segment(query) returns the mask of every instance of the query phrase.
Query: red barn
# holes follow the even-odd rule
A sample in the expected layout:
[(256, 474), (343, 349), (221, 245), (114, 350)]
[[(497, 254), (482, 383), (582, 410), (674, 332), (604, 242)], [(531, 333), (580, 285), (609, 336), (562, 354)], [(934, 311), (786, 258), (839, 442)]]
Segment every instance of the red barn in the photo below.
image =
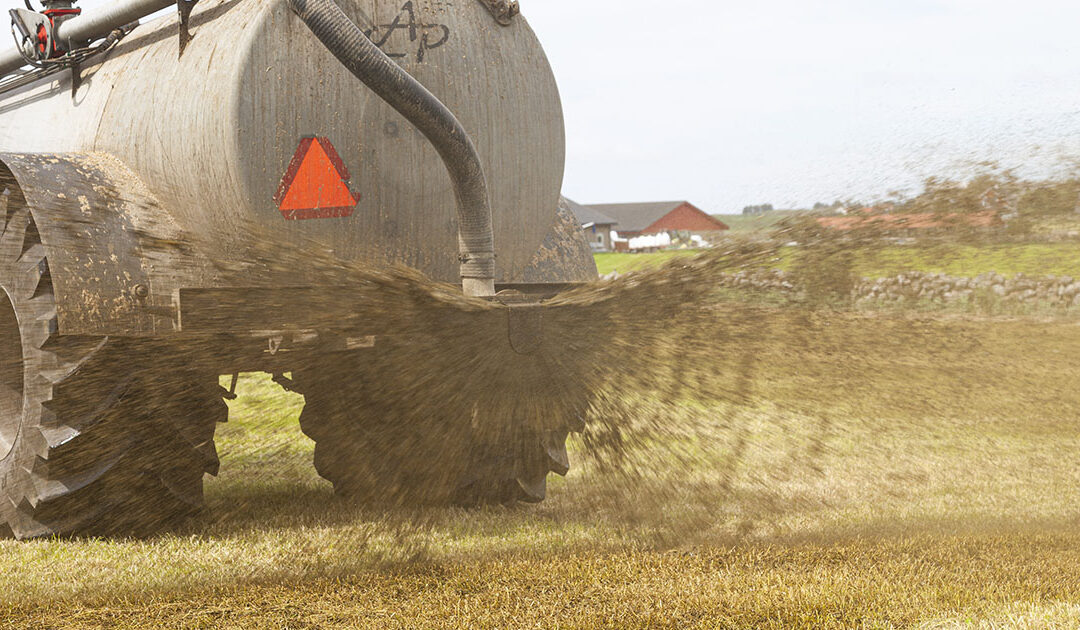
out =
[(587, 206), (618, 221), (615, 228), (621, 237), (632, 237), (642, 235), (669, 232), (685, 232), (702, 235), (719, 233), (728, 230), (729, 226), (711, 216), (687, 201), (658, 202), (615, 204), (595, 204)]

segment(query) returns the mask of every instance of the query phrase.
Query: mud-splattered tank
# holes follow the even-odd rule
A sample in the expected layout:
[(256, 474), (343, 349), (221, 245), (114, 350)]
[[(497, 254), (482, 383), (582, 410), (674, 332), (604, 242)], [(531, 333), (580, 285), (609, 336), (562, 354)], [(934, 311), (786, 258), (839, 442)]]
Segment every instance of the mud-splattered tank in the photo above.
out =
[[(329, 245), (344, 259), (403, 263), (442, 280), (457, 279), (456, 215), (451, 183), (436, 152), (414, 127), (355, 79), (279, 0), (200, 0), (191, 17), (192, 40), (178, 60), (175, 15), (138, 27), (98, 64), (82, 68), (80, 84), (73, 92), (70, 74), (0, 97), (0, 152), (105, 152), (124, 161), (184, 229), (228, 243), (244, 237), (241, 221), (254, 221), (286, 239), (309, 236)], [(388, 55), (426, 86), (456, 114), (475, 142), (486, 171), (492, 204), (499, 281), (521, 280), (556, 219), (564, 158), (563, 120), (558, 91), (545, 55), (526, 21), (520, 15), (508, 26), (499, 25), (478, 0), (346, 0), (340, 5)], [(332, 157), (358, 204), (334, 202), (315, 213), (281, 203), (280, 188), (305, 138), (322, 138), (319, 167)]]
[[(315, 468), (343, 494), (376, 501), (467, 504), (543, 500), (549, 472), (567, 473), (567, 433), (578, 428), (584, 397), (556, 407), (572, 411), (531, 422), (519, 408), (485, 405), (456, 388), (422, 414), (411, 402), (436, 390), (440, 376), (473, 371), (442, 355), (464, 339), (494, 356), (523, 356), (559, 345), (544, 336), (539, 300), (596, 273), (579, 225), (560, 201), (564, 148), (562, 111), (551, 69), (528, 24), (503, 0), (340, 0), (249, 0), (181, 0), (175, 14), (131, 29), (129, 19), (169, 6), (169, 0), (117, 0), (95, 17), (77, 16), (69, 0), (46, 0), (44, 11), (14, 11), (20, 46), (0, 52), (0, 537), (153, 532), (176, 522), (202, 505), (202, 478), (219, 469), (213, 434), (235, 395), (218, 377), (260, 370), (306, 398), (300, 426), (315, 443)], [(387, 264), (409, 266), (485, 302)], [(446, 366), (416, 377), (416, 366)]]

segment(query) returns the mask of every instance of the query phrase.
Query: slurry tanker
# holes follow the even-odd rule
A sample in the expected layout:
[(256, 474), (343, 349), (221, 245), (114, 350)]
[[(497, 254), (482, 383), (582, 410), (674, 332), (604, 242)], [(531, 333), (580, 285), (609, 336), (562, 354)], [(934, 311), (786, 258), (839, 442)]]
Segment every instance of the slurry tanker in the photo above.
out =
[[(566, 473), (565, 441), (573, 422), (541, 434), (519, 433), (443, 475), (381, 476), (370, 464), (387, 444), (363, 440), (372, 405), (357, 398), (394, 387), (397, 376), (369, 369), (400, 348), (379, 336), (393, 328), (394, 313), (364, 314), (349, 285), (295, 254), (317, 246), (320, 257), (363, 268), (407, 267), (513, 312), (596, 276), (589, 248), (560, 194), (564, 162), (564, 131), (559, 92), (543, 50), (514, 2), (495, 0), (127, 0), (82, 11), (69, 0), (47, 0), (39, 7), (28, 2), (10, 11), (12, 43), (0, 57), (0, 532), (28, 536), (147, 533), (174, 523), (202, 504), (204, 475), (218, 472), (214, 427), (226, 419), (238, 372), (263, 371), (306, 397), (302, 428), (315, 442), (315, 467), (340, 492), (372, 499), (401, 493), (402, 485), (430, 487), (419, 495), (450, 503), (540, 501), (549, 472)], [(541, 334), (536, 317), (510, 316), (502, 337), (507, 343)], [(424, 440), (425, 417), (399, 439)]]

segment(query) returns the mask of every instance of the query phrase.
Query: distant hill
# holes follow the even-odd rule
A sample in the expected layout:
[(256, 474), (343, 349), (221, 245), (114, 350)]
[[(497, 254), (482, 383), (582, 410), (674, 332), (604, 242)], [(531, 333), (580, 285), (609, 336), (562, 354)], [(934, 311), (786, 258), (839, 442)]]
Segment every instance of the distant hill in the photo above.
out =
[(744, 215), (740, 214), (734, 215), (724, 214), (712, 215), (730, 227), (729, 234), (735, 235), (740, 234), (748, 234), (756, 232), (767, 231), (783, 219), (805, 212), (800, 210), (777, 210), (759, 215)]

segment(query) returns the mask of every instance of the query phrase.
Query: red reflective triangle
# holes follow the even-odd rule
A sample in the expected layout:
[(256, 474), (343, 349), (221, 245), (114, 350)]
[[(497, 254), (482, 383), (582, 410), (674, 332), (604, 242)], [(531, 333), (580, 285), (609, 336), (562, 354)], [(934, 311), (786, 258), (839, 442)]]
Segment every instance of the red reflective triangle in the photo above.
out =
[(303, 219), (347, 217), (353, 213), (360, 199), (360, 195), (351, 191), (347, 184), (350, 176), (341, 159), (327, 138), (303, 138), (278, 189), (274, 199), (286, 219)]

